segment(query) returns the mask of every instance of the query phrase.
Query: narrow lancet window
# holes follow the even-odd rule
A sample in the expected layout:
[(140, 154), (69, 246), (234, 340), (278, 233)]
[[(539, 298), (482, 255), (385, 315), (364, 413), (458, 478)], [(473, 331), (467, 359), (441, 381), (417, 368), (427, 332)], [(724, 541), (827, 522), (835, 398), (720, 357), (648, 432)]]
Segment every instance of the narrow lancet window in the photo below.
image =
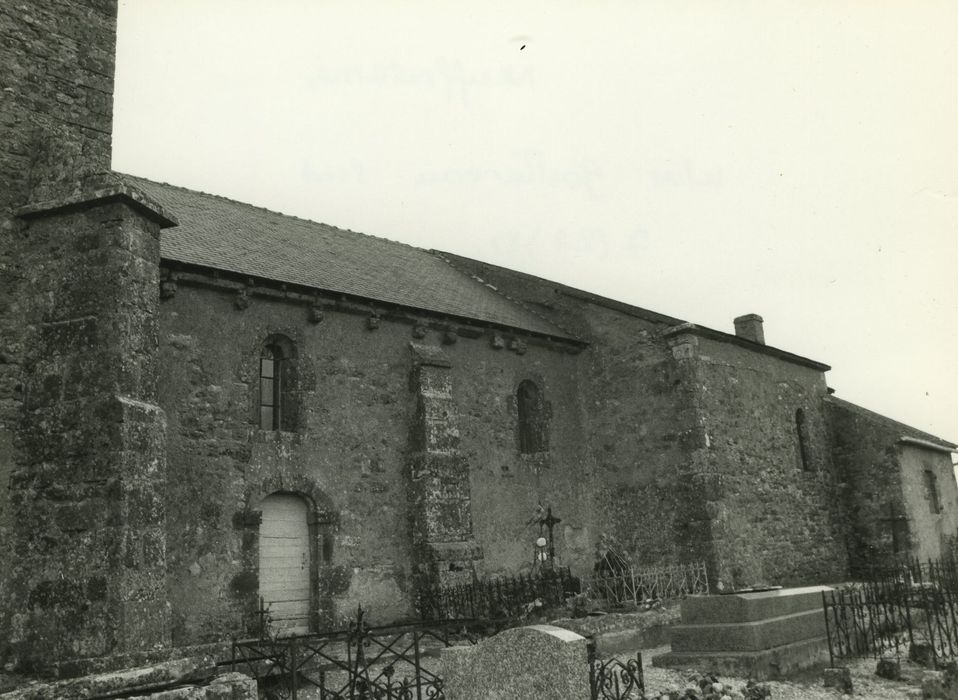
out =
[(937, 479), (934, 471), (927, 469), (923, 472), (926, 495), (929, 505), (929, 509), (932, 514), (941, 514), (941, 506), (937, 483)]
[(283, 358), (280, 349), (275, 346), (265, 346), (260, 361), (260, 397), (259, 424), (261, 430), (279, 430), (282, 424), (283, 398), (283, 375), (282, 368)]
[(520, 453), (527, 454), (547, 451), (547, 442), (543, 400), (538, 386), (530, 380), (524, 380), (518, 387), (516, 396), (518, 420), (518, 441)]
[(798, 443), (801, 470), (808, 471), (812, 468), (809, 460), (808, 449), (808, 433), (805, 412), (803, 408), (798, 408), (795, 413), (795, 426)]

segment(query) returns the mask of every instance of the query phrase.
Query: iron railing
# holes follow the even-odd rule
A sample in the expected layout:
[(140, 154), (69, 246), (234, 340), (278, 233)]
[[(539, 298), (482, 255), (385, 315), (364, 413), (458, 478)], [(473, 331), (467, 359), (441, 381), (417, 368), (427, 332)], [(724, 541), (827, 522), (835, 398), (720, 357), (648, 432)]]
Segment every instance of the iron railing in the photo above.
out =
[(710, 594), (705, 562), (643, 569), (630, 568), (626, 570), (596, 575), (590, 580), (583, 582), (590, 598), (603, 599), (612, 606), (633, 605), (640, 605), (652, 602), (661, 602), (698, 594)]
[(468, 632), (468, 621), (441, 623), (418, 623), (371, 627), (366, 624), (366, 611), (360, 606), (348, 629), (326, 633), (238, 640), (232, 644), (231, 669), (243, 671), (256, 678), (262, 693), (268, 698), (296, 699), (305, 692), (322, 700), (441, 700), (444, 696), (442, 681), (437, 674), (439, 649), (464, 641), (475, 644), (476, 638)]
[(952, 590), (958, 590), (958, 561), (951, 558), (936, 560), (921, 560), (914, 558), (888, 564), (876, 564), (866, 567), (860, 571), (858, 576), (862, 581), (889, 584), (896, 583), (916, 585), (920, 582), (927, 584), (932, 583), (941, 588)]
[(553, 570), (545, 570), (537, 574), (522, 574), (498, 577), (460, 585), (444, 586), (420, 592), (417, 599), (417, 608), (423, 620), (443, 620), (470, 619), (492, 621), (515, 620), (523, 619), (536, 609), (564, 605), (567, 598), (581, 591), (581, 583), (566, 567)]
[(936, 561), (906, 563), (898, 567), (872, 571), (872, 579), (841, 590), (823, 592), (823, 603), (830, 656), (833, 666), (836, 659), (846, 658), (877, 657), (886, 654), (900, 655), (913, 652), (914, 645), (926, 645), (930, 654), (938, 659), (958, 657), (958, 572), (953, 564)]
[[(465, 642), (474, 644), (479, 640), (472, 630), (478, 621), (464, 620), (369, 627), (366, 623), (366, 611), (360, 606), (348, 629), (326, 633), (238, 640), (232, 643), (231, 667), (257, 679), (261, 696), (269, 699), (298, 700), (299, 696), (324, 700), (444, 700), (445, 694), (438, 656), (442, 648)], [(636, 700), (644, 696), (644, 678), (641, 654), (624, 660), (616, 658), (598, 659), (594, 642), (589, 641), (585, 673), (589, 674), (590, 700)]]
[(645, 688), (642, 656), (639, 652), (635, 657), (623, 661), (617, 658), (603, 659), (597, 658), (594, 640), (589, 642), (588, 649), (588, 659), (591, 700), (625, 700), (640, 699), (644, 697)]

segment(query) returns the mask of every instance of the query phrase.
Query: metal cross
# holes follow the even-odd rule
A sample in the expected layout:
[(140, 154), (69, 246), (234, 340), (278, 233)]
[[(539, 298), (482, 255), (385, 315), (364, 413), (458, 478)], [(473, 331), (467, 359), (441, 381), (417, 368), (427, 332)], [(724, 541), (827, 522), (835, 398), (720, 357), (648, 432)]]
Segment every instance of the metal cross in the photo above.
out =
[(545, 516), (539, 519), (539, 532), (541, 537), (543, 528), (547, 528), (548, 552), (548, 556), (549, 560), (554, 562), (555, 558), (554, 535), (553, 531), (555, 526), (561, 522), (561, 519), (554, 516), (549, 505)]

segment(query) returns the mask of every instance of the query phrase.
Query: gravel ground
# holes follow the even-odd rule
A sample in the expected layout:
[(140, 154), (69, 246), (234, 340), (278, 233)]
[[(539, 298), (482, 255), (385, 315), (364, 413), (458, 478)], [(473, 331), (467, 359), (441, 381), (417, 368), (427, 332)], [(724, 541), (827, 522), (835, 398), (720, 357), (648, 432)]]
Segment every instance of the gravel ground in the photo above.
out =
[[(872, 659), (850, 661), (847, 665), (851, 672), (855, 698), (873, 698), (877, 700), (900, 700), (911, 697), (921, 697), (920, 693), (913, 695), (920, 686), (921, 676), (927, 671), (907, 661), (902, 661), (902, 669), (907, 681), (898, 682), (881, 679), (875, 675), (876, 660)], [(839, 690), (823, 687), (821, 670), (807, 672), (806, 676), (791, 681), (768, 681), (771, 691), (771, 700), (835, 700), (844, 696)], [(670, 651), (668, 645), (658, 648), (642, 650), (646, 690), (658, 692), (673, 688), (684, 689), (692, 672), (687, 672), (653, 667), (650, 662), (653, 657)], [(720, 676), (719, 681), (739, 692), (745, 686), (747, 679), (729, 676)], [(628, 658), (628, 654), (621, 654), (620, 658)]]

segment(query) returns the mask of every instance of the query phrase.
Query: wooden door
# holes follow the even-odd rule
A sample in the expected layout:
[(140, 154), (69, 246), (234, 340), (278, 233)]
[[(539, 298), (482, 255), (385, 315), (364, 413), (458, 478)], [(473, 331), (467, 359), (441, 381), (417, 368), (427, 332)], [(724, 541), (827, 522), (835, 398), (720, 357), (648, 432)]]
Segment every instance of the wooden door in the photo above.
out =
[(274, 493), (263, 500), (261, 509), (262, 515), (259, 543), (259, 572), (260, 594), (268, 611), (272, 633), (283, 635), (306, 634), (309, 630), (310, 588), (310, 554), (308, 524), (308, 507), (304, 500), (296, 496)]

